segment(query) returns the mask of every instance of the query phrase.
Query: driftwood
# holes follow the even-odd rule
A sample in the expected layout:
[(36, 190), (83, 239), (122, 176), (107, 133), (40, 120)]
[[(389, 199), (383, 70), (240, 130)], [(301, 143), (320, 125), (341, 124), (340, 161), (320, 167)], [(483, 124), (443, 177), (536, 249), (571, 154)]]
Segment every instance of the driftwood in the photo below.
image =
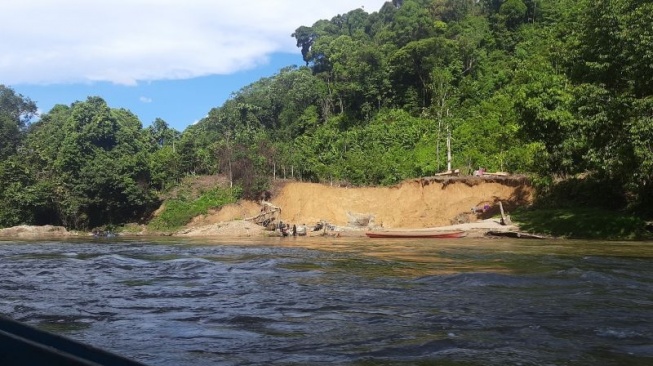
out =
[(501, 201), (499, 201), (499, 204), (501, 216), (501, 225), (508, 225), (512, 224), (510, 217), (504, 213), (504, 209)]
[(448, 170), (444, 172), (438, 173), (436, 173), (433, 175), (437, 177), (442, 176), (459, 176), (460, 174), (460, 170), (458, 169), (454, 170)]
[(507, 177), (511, 175), (510, 173), (504, 172), (485, 172), (484, 171), (483, 176), (494, 177)]
[(278, 215), (281, 211), (281, 208), (275, 206), (268, 202), (263, 201), (262, 204), (261, 213), (255, 216), (249, 218), (245, 218), (246, 221), (250, 221), (256, 224), (266, 227), (271, 223), (277, 219)]
[(542, 235), (513, 231), (488, 231), (485, 235), (494, 236), (509, 237), (513, 238), (530, 239), (546, 239), (547, 237)]

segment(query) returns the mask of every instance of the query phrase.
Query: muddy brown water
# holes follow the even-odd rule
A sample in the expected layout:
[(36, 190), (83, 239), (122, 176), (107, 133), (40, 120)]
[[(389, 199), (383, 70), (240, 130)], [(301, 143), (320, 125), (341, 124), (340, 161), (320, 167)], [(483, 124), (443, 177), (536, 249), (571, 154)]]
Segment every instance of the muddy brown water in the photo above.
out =
[(275, 238), (271, 239), (135, 240), (99, 240), (44, 242), (0, 242), (0, 312), (15, 319), (153, 365), (641, 365), (653, 365), (653, 243), (635, 242), (535, 241), (495, 239), (408, 240), (349, 238)]

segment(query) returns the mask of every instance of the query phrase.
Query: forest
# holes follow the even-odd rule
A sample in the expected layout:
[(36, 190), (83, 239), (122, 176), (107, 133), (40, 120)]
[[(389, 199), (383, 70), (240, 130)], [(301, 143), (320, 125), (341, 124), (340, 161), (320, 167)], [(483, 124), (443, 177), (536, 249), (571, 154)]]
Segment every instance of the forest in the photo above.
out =
[(477, 168), (528, 175), (548, 202), (624, 210), (649, 219), (653, 213), (653, 3), (648, 0), (392, 0), (370, 14), (360, 9), (297, 27), (292, 34), (301, 53), (298, 63), (236, 91), (222, 106), (215, 106), (202, 121), (180, 132), (173, 129), (163, 120), (147, 121), (148, 128), (129, 110), (109, 105), (97, 95), (69, 105), (57, 105), (36, 119), (37, 103), (0, 84), (0, 228), (21, 224), (54, 224), (82, 230), (144, 220), (160, 205), (162, 194), (173, 189), (186, 175), (225, 175), (238, 198), (254, 198), (267, 189), (274, 178), (356, 185), (391, 185), (408, 178), (429, 176), (447, 169), (447, 140), (451, 141), (452, 167), (467, 175)]

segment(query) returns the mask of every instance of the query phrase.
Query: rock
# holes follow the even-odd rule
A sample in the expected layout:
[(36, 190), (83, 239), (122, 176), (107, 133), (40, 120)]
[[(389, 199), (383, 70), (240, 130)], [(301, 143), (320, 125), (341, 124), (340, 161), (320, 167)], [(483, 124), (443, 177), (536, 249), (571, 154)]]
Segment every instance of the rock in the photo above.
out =
[(37, 226), (21, 225), (3, 229), (0, 229), (0, 237), (27, 238), (39, 238), (60, 237), (64, 237), (74, 235), (68, 231), (64, 227), (60, 226), (44, 225), (46, 226)]

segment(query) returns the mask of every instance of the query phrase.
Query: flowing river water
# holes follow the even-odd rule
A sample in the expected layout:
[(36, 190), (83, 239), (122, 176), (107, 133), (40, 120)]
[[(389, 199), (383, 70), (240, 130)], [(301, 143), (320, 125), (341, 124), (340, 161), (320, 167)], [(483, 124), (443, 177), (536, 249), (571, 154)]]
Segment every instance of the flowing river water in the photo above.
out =
[(273, 238), (253, 240), (93, 240), (42, 242), (0, 241), (0, 314), (153, 365), (557, 365), (653, 365), (653, 243), (630, 242), (536, 241), (506, 239), (407, 240), (348, 238)]

